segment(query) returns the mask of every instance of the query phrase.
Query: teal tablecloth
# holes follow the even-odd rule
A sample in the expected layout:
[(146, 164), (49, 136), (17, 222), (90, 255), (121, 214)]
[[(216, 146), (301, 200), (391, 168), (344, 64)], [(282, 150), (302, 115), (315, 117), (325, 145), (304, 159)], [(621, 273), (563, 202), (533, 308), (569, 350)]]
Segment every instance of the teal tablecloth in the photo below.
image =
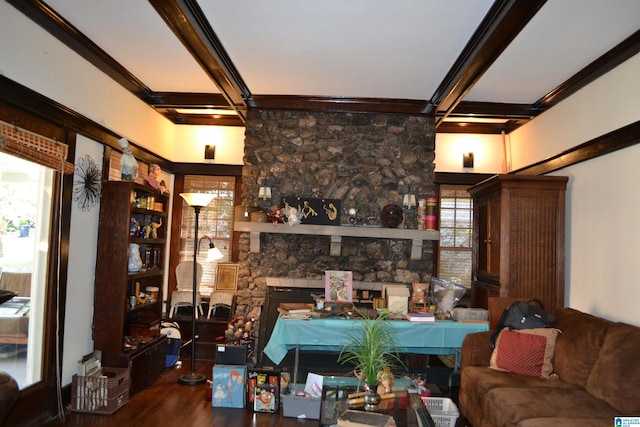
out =
[[(268, 343), (264, 349), (264, 354), (276, 364), (280, 363), (284, 358), (289, 350), (297, 347), (301, 350), (339, 351), (349, 338), (348, 334), (357, 327), (357, 322), (352, 320), (335, 318), (300, 320), (278, 318)], [(454, 354), (456, 349), (460, 348), (465, 337), (468, 333), (488, 331), (488, 323), (461, 323), (454, 321), (437, 321), (432, 324), (421, 324), (400, 320), (388, 320), (397, 330), (396, 340), (400, 346), (397, 352), (408, 353), (441, 355), (444, 354)]]

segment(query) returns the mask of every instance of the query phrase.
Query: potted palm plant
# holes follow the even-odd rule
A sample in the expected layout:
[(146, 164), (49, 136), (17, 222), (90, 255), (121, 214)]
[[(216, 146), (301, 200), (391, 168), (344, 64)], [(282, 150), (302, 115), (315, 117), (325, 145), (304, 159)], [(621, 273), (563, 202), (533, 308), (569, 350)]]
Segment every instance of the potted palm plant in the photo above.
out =
[(343, 364), (354, 364), (354, 371), (356, 376), (365, 382), (368, 393), (365, 397), (365, 409), (373, 411), (381, 399), (378, 393), (378, 386), (385, 375), (390, 375), (394, 368), (403, 365), (397, 350), (396, 330), (388, 319), (388, 313), (384, 312), (373, 319), (363, 312), (356, 309), (358, 317), (354, 319), (355, 325), (342, 349), (338, 359)]

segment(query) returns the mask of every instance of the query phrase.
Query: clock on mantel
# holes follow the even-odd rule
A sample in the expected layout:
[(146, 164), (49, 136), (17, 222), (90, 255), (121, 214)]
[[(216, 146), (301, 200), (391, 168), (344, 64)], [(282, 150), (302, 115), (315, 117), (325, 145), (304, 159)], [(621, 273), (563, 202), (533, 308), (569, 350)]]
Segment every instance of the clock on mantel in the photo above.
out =
[(391, 239), (412, 240), (411, 260), (419, 260), (422, 256), (423, 240), (440, 240), (439, 231), (374, 227), (356, 226), (307, 225), (303, 224), (292, 226), (280, 223), (276, 224), (270, 223), (244, 222), (234, 222), (234, 232), (250, 232), (250, 253), (260, 253), (260, 233), (330, 236), (331, 240), (330, 256), (341, 256), (342, 236), (381, 239)]

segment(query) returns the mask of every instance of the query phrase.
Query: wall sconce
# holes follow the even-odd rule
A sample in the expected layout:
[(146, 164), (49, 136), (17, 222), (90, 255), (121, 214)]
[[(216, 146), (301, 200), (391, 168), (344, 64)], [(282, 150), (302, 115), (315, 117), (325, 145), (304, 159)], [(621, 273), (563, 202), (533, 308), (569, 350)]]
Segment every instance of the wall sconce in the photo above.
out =
[(209, 248), (207, 253), (207, 257), (206, 261), (210, 262), (211, 261), (215, 261), (223, 258), (224, 256), (218, 248), (217, 249), (211, 239), (207, 236), (204, 236), (198, 240), (198, 252), (199, 254), (200, 244), (203, 239), (207, 239), (209, 242)]
[(271, 199), (271, 188), (267, 186), (261, 186), (259, 189), (259, 195), (258, 193), (259, 198), (265, 201), (269, 199)]
[(403, 207), (410, 209), (416, 206), (416, 197), (413, 193), (410, 185), (405, 185), (404, 188), (403, 203)]
[(265, 178), (263, 184), (260, 186), (258, 196), (263, 202), (269, 200), (271, 200), (272, 196), (272, 192), (271, 190), (272, 184), (272, 180), (269, 176), (268, 178)]
[(467, 153), (463, 153), (463, 168), (473, 168), (474, 166), (474, 154), (473, 152), (469, 152)]
[(207, 159), (215, 159), (215, 145), (205, 145), (205, 149), (204, 158)]

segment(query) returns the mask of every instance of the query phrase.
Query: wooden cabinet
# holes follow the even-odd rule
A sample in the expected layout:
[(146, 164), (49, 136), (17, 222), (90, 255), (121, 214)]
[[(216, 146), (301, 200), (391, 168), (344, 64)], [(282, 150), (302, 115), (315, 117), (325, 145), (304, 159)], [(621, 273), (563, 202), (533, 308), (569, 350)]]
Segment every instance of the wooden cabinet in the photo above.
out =
[[(148, 187), (128, 182), (104, 182), (100, 210), (94, 301), (93, 336), (95, 349), (102, 351), (102, 366), (117, 367), (131, 367), (132, 385), (148, 384), (150, 378), (159, 375), (158, 369), (151, 369), (149, 352), (165, 340), (159, 336), (159, 324), (162, 313), (162, 293), (164, 270), (163, 260), (166, 248), (168, 198)], [(130, 297), (136, 295), (136, 290), (144, 292), (149, 286), (159, 289), (155, 301), (147, 300), (132, 307), (130, 303)], [(143, 265), (140, 271), (130, 272), (128, 267), (130, 248), (138, 248)], [(153, 232), (145, 226), (152, 224), (162, 224)], [(131, 362), (139, 357), (137, 363)]]
[(471, 297), (471, 306), (488, 308), (488, 298), (492, 296), (507, 297), (538, 298), (545, 304), (545, 308), (551, 312), (564, 306), (565, 193), (568, 177), (551, 176), (498, 175), (473, 186), (469, 190), (474, 202), (473, 277)]

